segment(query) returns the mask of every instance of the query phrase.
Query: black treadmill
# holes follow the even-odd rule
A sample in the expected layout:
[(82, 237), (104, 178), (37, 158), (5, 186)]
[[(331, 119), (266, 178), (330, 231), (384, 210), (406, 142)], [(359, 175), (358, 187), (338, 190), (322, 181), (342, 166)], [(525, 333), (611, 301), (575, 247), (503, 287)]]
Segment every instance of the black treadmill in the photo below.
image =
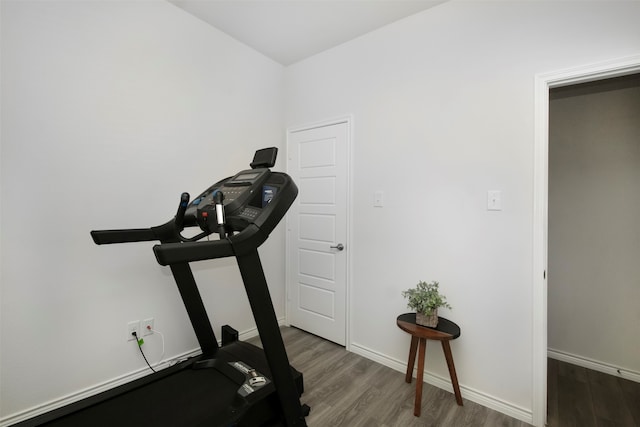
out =
[[(20, 423), (25, 426), (213, 426), (306, 426), (305, 417), (310, 409), (299, 401), (304, 388), (302, 374), (290, 366), (257, 250), (283, 217), (297, 195), (297, 187), (287, 174), (269, 171), (277, 157), (277, 148), (267, 148), (256, 152), (251, 168), (214, 184), (189, 203), (189, 194), (182, 193), (176, 217), (162, 225), (145, 229), (105, 230), (90, 232), (97, 245), (145, 241), (160, 241), (152, 248), (160, 265), (170, 266), (203, 354), (129, 383)], [(248, 343), (237, 341), (237, 332), (227, 326), (223, 326), (223, 345), (219, 346), (194, 279), (189, 262), (225, 257), (236, 258), (264, 350)], [(186, 227), (199, 227), (202, 232), (191, 238), (182, 237), (181, 231)], [(208, 240), (213, 233), (218, 233), (219, 239)]]

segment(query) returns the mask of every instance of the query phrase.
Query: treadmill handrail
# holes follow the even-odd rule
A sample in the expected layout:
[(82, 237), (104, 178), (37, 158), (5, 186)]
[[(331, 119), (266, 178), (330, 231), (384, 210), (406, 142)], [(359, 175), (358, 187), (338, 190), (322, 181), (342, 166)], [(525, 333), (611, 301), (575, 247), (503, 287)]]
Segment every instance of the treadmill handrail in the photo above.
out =
[(151, 228), (142, 228), (138, 229), (129, 229), (107, 230), (95, 230), (91, 231), (91, 235), (94, 241), (97, 245), (121, 243), (139, 242), (144, 241), (158, 240), (157, 236)]
[(226, 240), (199, 242), (172, 243), (164, 244), (154, 245), (153, 250), (159, 264), (164, 266), (188, 262), (219, 258), (234, 256), (233, 248), (230, 242)]
[(180, 230), (176, 226), (174, 218), (164, 224), (148, 228), (125, 229), (105, 230), (93, 230), (90, 233), (94, 241), (97, 245), (110, 244), (139, 242), (146, 241), (159, 241), (164, 243), (177, 242), (181, 241)]
[(153, 250), (159, 264), (164, 266), (168, 265), (228, 257), (241, 255), (258, 247), (269, 237), (263, 233), (261, 229), (254, 224), (251, 224), (239, 233), (221, 240), (177, 243), (167, 243), (154, 245)]

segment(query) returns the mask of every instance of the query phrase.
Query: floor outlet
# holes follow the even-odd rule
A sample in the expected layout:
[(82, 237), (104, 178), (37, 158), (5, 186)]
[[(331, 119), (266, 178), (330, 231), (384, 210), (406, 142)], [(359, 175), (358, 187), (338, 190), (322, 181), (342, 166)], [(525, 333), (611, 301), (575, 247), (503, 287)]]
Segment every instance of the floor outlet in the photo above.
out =
[(137, 339), (131, 333), (135, 332), (139, 338), (140, 336), (140, 321), (138, 320), (136, 321), (132, 321), (127, 324), (127, 341), (131, 341)]
[(142, 326), (143, 336), (145, 336), (153, 334), (154, 324), (154, 318), (149, 318), (142, 321)]

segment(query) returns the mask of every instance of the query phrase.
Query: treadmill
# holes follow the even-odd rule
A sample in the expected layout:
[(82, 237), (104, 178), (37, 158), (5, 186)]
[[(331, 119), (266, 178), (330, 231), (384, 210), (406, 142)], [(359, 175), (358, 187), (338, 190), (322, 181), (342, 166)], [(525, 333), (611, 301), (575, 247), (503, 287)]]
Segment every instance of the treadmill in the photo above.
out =
[[(182, 193), (175, 218), (162, 225), (144, 229), (104, 230), (90, 232), (97, 245), (147, 241), (160, 241), (153, 248), (158, 264), (170, 267), (202, 351), (199, 355), (126, 384), (22, 422), (20, 426), (90, 426), (94, 427), (135, 426), (306, 426), (305, 417), (309, 412), (309, 407), (300, 403), (303, 387), (302, 374), (290, 366), (257, 250), (283, 217), (297, 196), (297, 187), (287, 174), (271, 171), (277, 157), (277, 147), (257, 150), (249, 169), (215, 183), (191, 201), (188, 193)], [(238, 332), (226, 325), (222, 327), (223, 343), (220, 347), (214, 333), (189, 264), (193, 262), (226, 257), (236, 258), (263, 348), (237, 340)], [(186, 239), (180, 233), (187, 227), (200, 227), (201, 233)], [(209, 236), (216, 233), (219, 238), (211, 241)]]

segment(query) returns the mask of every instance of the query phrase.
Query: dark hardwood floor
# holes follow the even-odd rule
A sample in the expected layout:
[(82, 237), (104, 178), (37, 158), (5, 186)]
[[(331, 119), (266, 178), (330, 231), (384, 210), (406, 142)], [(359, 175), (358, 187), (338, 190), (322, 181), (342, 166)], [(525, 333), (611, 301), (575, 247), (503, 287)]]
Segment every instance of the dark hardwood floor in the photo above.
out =
[[(346, 351), (343, 347), (294, 328), (282, 327), (282, 333), (291, 364), (304, 374), (305, 391), (301, 400), (312, 408), (307, 420), (310, 427), (332, 427), (336, 426), (363, 427), (382, 427), (449, 426), (524, 427), (528, 424), (467, 400), (462, 407), (457, 405), (453, 394), (426, 383), (423, 390), (422, 415), (418, 418), (413, 415), (415, 380), (409, 385), (404, 380), (404, 374), (360, 356)], [(251, 342), (258, 342), (256, 337)]]
[(548, 359), (548, 427), (640, 427), (640, 383), (595, 371), (553, 359)]

